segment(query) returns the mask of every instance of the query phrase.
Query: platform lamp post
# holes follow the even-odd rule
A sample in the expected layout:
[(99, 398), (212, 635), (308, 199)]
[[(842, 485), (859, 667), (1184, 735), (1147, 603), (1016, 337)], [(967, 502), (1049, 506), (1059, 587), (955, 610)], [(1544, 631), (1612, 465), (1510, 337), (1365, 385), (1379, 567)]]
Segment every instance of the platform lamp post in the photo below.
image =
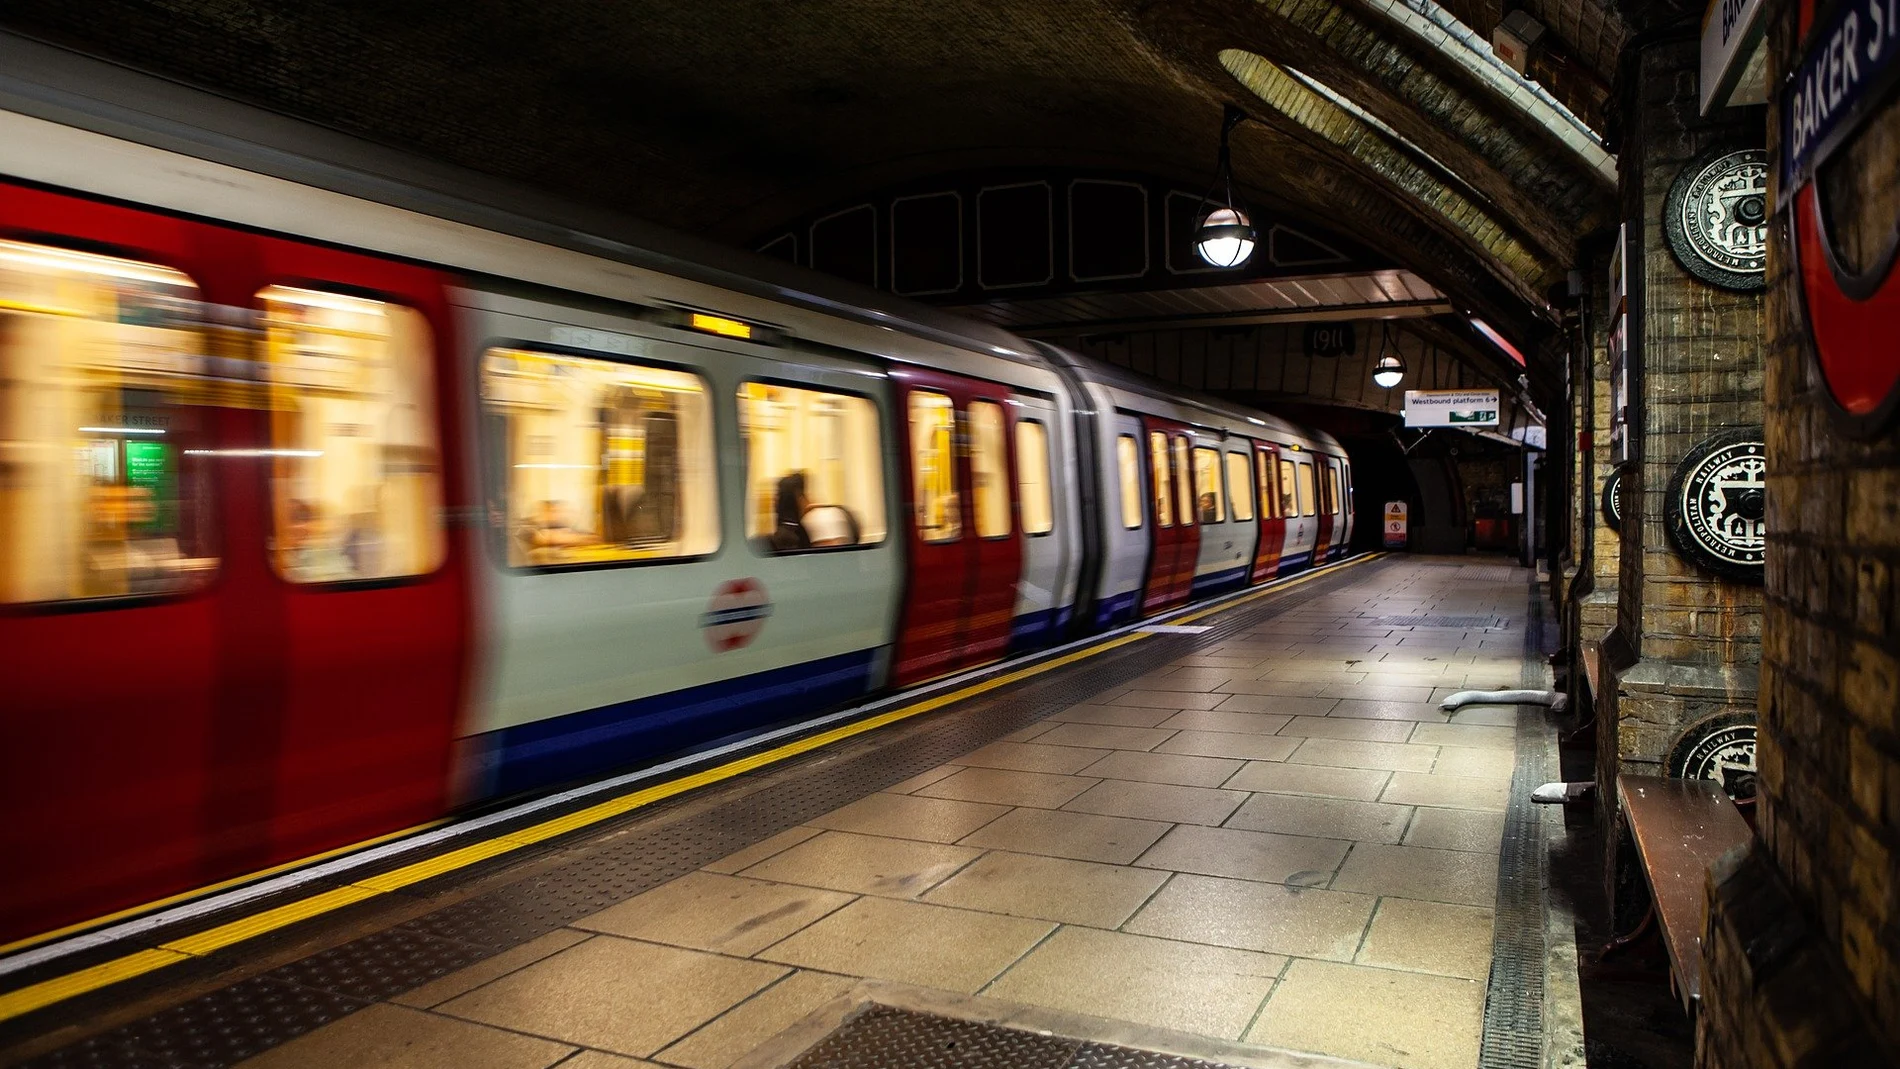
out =
[(1373, 383), (1382, 388), (1389, 389), (1396, 387), (1402, 380), (1407, 369), (1403, 359), (1391, 344), (1388, 324), (1381, 322), (1381, 335), (1380, 354), (1372, 370)]
[[(1224, 107), (1216, 174), (1213, 183), (1197, 207), (1198, 223), (1195, 234), (1195, 245), (1198, 255), (1215, 268), (1237, 268), (1248, 260), (1255, 248), (1256, 234), (1249, 218), (1235, 198), (1231, 171), (1230, 132), (1247, 117), (1240, 109), (1230, 103)], [(1224, 199), (1215, 201), (1217, 191)]]

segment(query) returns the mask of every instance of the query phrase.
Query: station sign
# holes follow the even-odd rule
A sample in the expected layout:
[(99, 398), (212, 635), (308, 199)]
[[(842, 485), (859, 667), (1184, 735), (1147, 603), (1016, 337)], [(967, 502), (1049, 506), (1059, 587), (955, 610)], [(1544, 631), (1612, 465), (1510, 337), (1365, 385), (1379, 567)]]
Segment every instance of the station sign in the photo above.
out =
[(1386, 502), (1384, 508), (1383, 546), (1389, 549), (1403, 549), (1408, 543), (1408, 503), (1403, 500)]
[(1495, 389), (1483, 390), (1407, 390), (1404, 397), (1404, 424), (1408, 427), (1497, 427), (1501, 409), (1499, 391)]
[(1704, 116), (1721, 107), (1766, 103), (1765, 55), (1763, 46), (1765, 21), (1761, 16), (1765, 0), (1711, 0), (1703, 19), (1700, 52), (1700, 112)]

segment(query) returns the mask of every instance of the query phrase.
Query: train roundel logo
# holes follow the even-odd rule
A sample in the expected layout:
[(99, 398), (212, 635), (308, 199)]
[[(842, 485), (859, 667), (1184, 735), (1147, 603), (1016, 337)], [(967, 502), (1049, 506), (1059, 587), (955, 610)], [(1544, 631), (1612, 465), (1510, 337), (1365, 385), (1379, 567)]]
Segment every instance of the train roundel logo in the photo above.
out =
[(721, 653), (743, 648), (757, 636), (772, 613), (773, 607), (765, 587), (756, 578), (748, 578), (725, 581), (716, 588), (700, 621), (700, 627), (708, 645), (713, 651)]

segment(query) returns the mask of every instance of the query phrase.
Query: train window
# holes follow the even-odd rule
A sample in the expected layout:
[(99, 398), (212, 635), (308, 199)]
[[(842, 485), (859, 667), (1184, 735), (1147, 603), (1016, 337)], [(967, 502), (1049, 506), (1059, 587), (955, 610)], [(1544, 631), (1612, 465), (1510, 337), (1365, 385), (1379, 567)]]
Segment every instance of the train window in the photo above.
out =
[(1248, 453), (1230, 452), (1225, 455), (1227, 471), (1227, 483), (1231, 497), (1232, 519), (1245, 522), (1254, 520), (1253, 484)]
[(440, 521), (441, 489), (429, 327), (416, 310), (376, 300), (276, 285), (260, 292), (272, 402), (273, 559), (279, 573), (293, 582), (316, 583), (422, 575), (436, 570), (445, 555), (445, 540)]
[(1278, 468), (1271, 456), (1262, 453), (1258, 467), (1260, 502), (1260, 511), (1263, 519), (1276, 519), (1281, 517), (1279, 509)]
[(974, 515), (978, 536), (984, 538), (1001, 538), (1011, 534), (1011, 516), (1010, 489), (1007, 482), (1007, 444), (1003, 407), (993, 402), (973, 401), (968, 408), (972, 486), (974, 498)]
[(1153, 482), (1153, 492), (1157, 526), (1164, 528), (1173, 527), (1173, 492), (1169, 475), (1167, 436), (1160, 432), (1150, 432), (1148, 436)]
[(1032, 536), (1047, 534), (1053, 529), (1053, 508), (1046, 427), (1039, 422), (1024, 420), (1017, 423), (1017, 454), (1023, 527), (1026, 534)]
[(1123, 434), (1117, 438), (1117, 450), (1121, 503), (1122, 522), (1125, 529), (1133, 530), (1142, 527), (1139, 450), (1135, 437)]
[(1328, 462), (1326, 469), (1326, 479), (1324, 496), (1325, 512), (1329, 515), (1334, 515), (1339, 512), (1340, 492), (1339, 472), (1336, 466)]
[(1218, 450), (1208, 447), (1198, 447), (1193, 450), (1194, 486), (1196, 497), (1196, 514), (1200, 523), (1206, 524), (1224, 522), (1225, 518), (1221, 469)]
[(1286, 518), (1296, 517), (1301, 514), (1296, 493), (1297, 477), (1296, 470), (1299, 466), (1290, 460), (1282, 459), (1278, 462), (1279, 474), (1279, 500), (1280, 504), (1279, 515)]
[(878, 410), (864, 397), (750, 381), (738, 390), (739, 423), (746, 459), (746, 532), (770, 553), (882, 543), (887, 533)]
[(1310, 462), (1297, 463), (1298, 497), (1300, 515), (1307, 516), (1316, 515), (1315, 500), (1314, 469)]
[(691, 373), (612, 360), (498, 347), (484, 354), (481, 390), (496, 449), (504, 456), (503, 500), (493, 511), (506, 517), (509, 564), (516, 567), (573, 567), (701, 556), (717, 550), (720, 540), (711, 405), (703, 380)]
[(215, 384), (204, 375), (197, 286), (180, 272), (140, 262), (0, 240), (0, 468), (0, 604), (170, 594), (206, 583), (219, 563), (214, 551), (208, 406), (215, 404)]
[(1195, 512), (1188, 454), (1189, 450), (1186, 437), (1177, 435), (1173, 440), (1173, 474), (1178, 500), (1178, 516), (1182, 526), (1192, 525), (1195, 521)]
[(960, 538), (962, 521), (955, 461), (955, 411), (951, 399), (941, 394), (921, 390), (910, 393), (909, 407), (916, 520), (919, 535), (925, 542), (950, 542)]

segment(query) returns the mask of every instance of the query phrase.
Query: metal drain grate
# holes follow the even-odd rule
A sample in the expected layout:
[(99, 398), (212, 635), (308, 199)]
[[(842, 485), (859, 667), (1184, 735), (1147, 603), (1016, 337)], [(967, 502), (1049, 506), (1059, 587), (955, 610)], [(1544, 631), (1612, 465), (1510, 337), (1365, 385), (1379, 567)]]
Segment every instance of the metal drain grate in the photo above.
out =
[(1470, 629), (1495, 629), (1505, 627), (1509, 621), (1505, 618), (1493, 615), (1470, 615), (1460, 616), (1438, 615), (1393, 615), (1369, 618), (1368, 622), (1377, 626), (1400, 627), (1428, 627)]
[[(1110, 656), (1050, 674), (897, 729), (876, 733), (759, 770), (735, 782), (766, 780), (767, 785), (726, 802), (700, 808), (691, 794), (573, 833), (564, 861), (518, 881), (205, 995), (27, 1063), (29, 1067), (101, 1064), (165, 1064), (203, 1069), (234, 1064), (356, 1010), (554, 930), (999, 739), (1096, 693), (1123, 685), (1197, 648), (1209, 646), (1330, 593), (1346, 582), (1365, 581), (1386, 567), (1376, 563), (1234, 609), (1199, 635), (1160, 634)], [(1170, 1066), (1171, 1062), (1088, 1061), (1079, 1066)]]
[(846, 1022), (789, 1063), (783, 1069), (1232, 1069), (1221, 1063), (1066, 1038), (876, 1005)]

